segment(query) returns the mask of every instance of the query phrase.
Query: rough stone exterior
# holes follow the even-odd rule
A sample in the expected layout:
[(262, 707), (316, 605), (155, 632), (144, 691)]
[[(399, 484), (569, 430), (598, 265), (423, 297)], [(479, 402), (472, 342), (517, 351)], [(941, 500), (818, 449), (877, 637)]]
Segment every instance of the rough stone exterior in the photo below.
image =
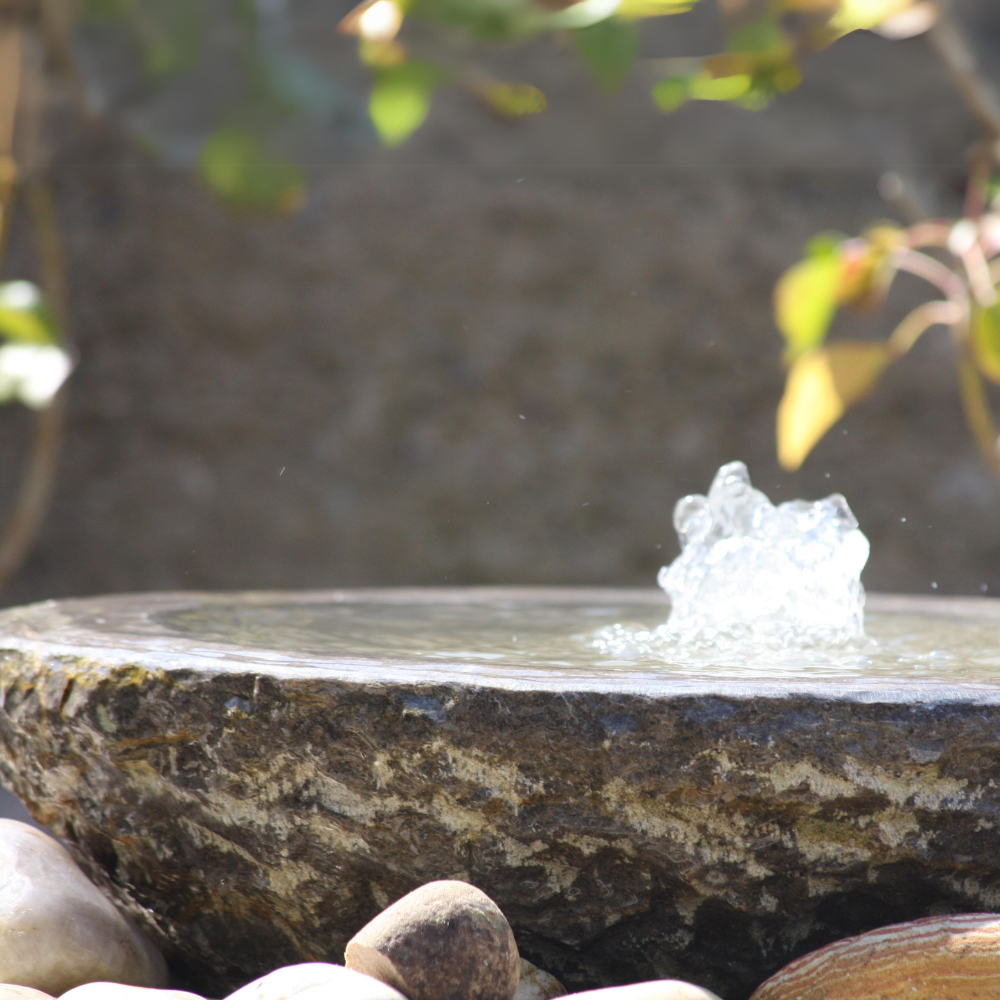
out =
[(72, 844), (85, 865), (131, 912), (154, 928), (183, 984), (217, 996), (282, 962), (341, 959), (346, 941), (379, 910), (425, 881), (447, 877), (470, 881), (493, 897), (512, 923), (522, 954), (575, 988), (664, 977), (691, 979), (730, 1000), (743, 1000), (768, 975), (799, 954), (849, 934), (924, 915), (1000, 908), (996, 845), (1000, 792), (1000, 696), (995, 689), (951, 693), (902, 683), (894, 695), (847, 689), (825, 695), (792, 682), (784, 696), (751, 684), (695, 693), (614, 691), (518, 690), (448, 680), (359, 683), (338, 678), (338, 669), (268, 669), (247, 650), (245, 666), (150, 643), (148, 654), (56, 647), (44, 624), (59, 606), (4, 620), (0, 678), (0, 770), (40, 819)]

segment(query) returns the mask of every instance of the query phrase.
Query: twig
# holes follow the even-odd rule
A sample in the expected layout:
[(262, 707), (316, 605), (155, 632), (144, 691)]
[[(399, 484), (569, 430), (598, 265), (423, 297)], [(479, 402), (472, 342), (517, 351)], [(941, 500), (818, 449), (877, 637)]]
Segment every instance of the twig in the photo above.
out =
[(907, 232), (907, 245), (912, 249), (928, 246), (933, 246), (943, 248), (947, 248), (949, 236), (954, 225), (952, 220), (931, 219), (918, 222), (910, 227)]
[(997, 300), (997, 292), (994, 286), (989, 266), (977, 239), (960, 257), (968, 278), (969, 286), (978, 303), (986, 308), (996, 304)]
[(951, 301), (961, 305), (967, 305), (968, 297), (965, 285), (960, 277), (943, 264), (924, 253), (907, 248), (900, 248), (892, 252), (892, 264), (898, 269), (922, 278), (935, 286)]
[[(0, 160), (5, 155), (12, 165), (15, 124), (19, 135), (19, 156), (27, 165), (28, 176), (22, 183), (26, 205), (32, 221), (38, 253), (41, 286), (65, 338), (68, 325), (65, 288), (65, 264), (54, 200), (48, 185), (39, 175), (39, 151), (38, 134), (45, 105), (39, 60), (24, 59), (22, 31), (13, 28), (14, 42), (4, 50), (11, 58), (0, 66), (1, 87), (0, 96), (11, 100), (6, 115), (0, 114), (5, 126), (0, 134)], [(62, 442), (65, 418), (65, 389), (61, 389), (45, 409), (37, 414), (31, 445), (14, 505), (5, 522), (0, 544), (0, 592), (6, 588), (30, 551), (42, 524), (51, 500)], [(2, 205), (9, 214), (15, 188), (12, 182)], [(0, 41), (10, 40), (1, 34)]]
[(957, 87), (970, 110), (990, 137), (995, 140), (1000, 139), (1000, 97), (991, 82), (980, 74), (975, 54), (950, 16), (950, 5), (948, 0), (938, 0), (939, 15), (936, 23), (928, 33), (929, 40), (943, 61)]
[(896, 358), (909, 351), (918, 338), (929, 328), (936, 325), (952, 326), (962, 320), (962, 309), (955, 302), (938, 300), (925, 303), (912, 310), (897, 326), (888, 340), (889, 349)]
[(0, 27), (0, 253), (2, 253), (12, 208), (17, 171), (13, 153), (14, 130), (20, 93), (21, 65), (21, 43), (20, 30), (16, 27)]

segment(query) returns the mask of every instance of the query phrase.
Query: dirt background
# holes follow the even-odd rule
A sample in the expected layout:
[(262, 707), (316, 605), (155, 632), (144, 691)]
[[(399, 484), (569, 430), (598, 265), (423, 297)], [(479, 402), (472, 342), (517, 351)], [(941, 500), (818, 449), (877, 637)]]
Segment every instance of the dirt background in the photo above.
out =
[[(247, 218), (224, 209), (185, 171), (164, 166), (110, 127), (85, 127), (66, 112), (50, 122), (55, 183), (69, 257), (73, 339), (81, 361), (72, 381), (67, 443), (51, 515), (5, 604), (115, 591), (448, 583), (648, 584), (677, 550), (669, 514), (678, 495), (705, 490), (720, 463), (742, 458), (759, 486), (777, 500), (844, 492), (873, 544), (865, 582), (877, 590), (968, 593), (1000, 590), (1000, 491), (978, 459), (962, 422), (948, 340), (938, 331), (888, 374), (878, 393), (837, 427), (795, 476), (781, 473), (774, 458), (774, 416), (783, 383), (769, 297), (775, 280), (812, 234), (830, 227), (853, 233), (894, 211), (877, 193), (881, 174), (898, 170), (929, 212), (956, 212), (974, 125), (923, 39), (894, 43), (860, 32), (805, 61), (805, 84), (763, 112), (700, 104), (664, 117), (653, 108), (642, 74), (614, 97), (597, 94), (571, 52), (546, 42), (503, 57), (547, 92), (552, 110), (517, 126), (493, 120), (463, 92), (442, 94), (428, 124), (406, 148), (318, 168), (305, 209), (291, 218)], [(0, 413), (1, 511), (13, 495), (30, 425), (27, 414), (9, 407)], [(986, 0), (962, 8), (988, 66), (1000, 67), (1000, 9)], [(922, 289), (904, 280), (883, 316), (837, 329), (883, 336)], [(20, 219), (2, 269), (10, 277), (32, 273), (34, 252)]]

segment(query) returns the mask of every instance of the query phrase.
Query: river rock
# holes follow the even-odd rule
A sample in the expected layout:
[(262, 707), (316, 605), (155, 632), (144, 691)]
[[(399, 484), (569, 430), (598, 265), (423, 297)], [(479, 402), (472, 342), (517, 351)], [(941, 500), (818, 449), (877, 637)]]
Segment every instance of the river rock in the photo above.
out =
[(343, 966), (326, 963), (302, 963), (278, 969), (244, 986), (229, 996), (226, 1000), (313, 1000), (327, 1000), (335, 994), (336, 1000), (407, 1000), (402, 994), (382, 981)]
[(520, 976), (513, 1000), (548, 1000), (565, 995), (567, 991), (557, 978), (524, 959), (520, 960)]
[(539, 613), (574, 614), (566, 635), (619, 621), (653, 627), (668, 615), (662, 594), (648, 591), (459, 589), (286, 594), (142, 595), (61, 601), (0, 612), (0, 774), (40, 821), (69, 842), (90, 876), (144, 924), (168, 957), (179, 987), (217, 998), (279, 966), (341, 956), (349, 938), (390, 903), (428, 881), (458, 878), (482, 887), (509, 918), (521, 954), (575, 990), (664, 976), (699, 983), (728, 1000), (742, 1000), (787, 962), (829, 943), (876, 927), (945, 912), (988, 911), (1000, 900), (1000, 680), (994, 665), (1000, 601), (869, 597), (867, 614), (906, 629), (916, 617), (935, 626), (943, 652), (912, 674), (726, 671), (713, 667), (550, 666), (512, 655), (485, 661), (468, 645), (427, 645), (414, 640), (436, 614), (441, 635), (475, 636), (496, 625), (536, 628)]
[(0, 979), (33, 987), (56, 996), (80, 984), (105, 979), (152, 986), (166, 984), (166, 966), (158, 951), (82, 872), (62, 845), (51, 837), (29, 825), (14, 820), (0, 819), (0, 873), (3, 879), (0, 894)]
[(10, 984), (0, 984), (0, 1000), (54, 1000), (51, 995), (29, 987)]
[(572, 1000), (721, 1000), (718, 996), (710, 991), (690, 983), (678, 980), (656, 980), (571, 994)]
[(518, 985), (521, 964), (512, 930), (500, 909), (485, 893), (464, 881), (440, 880), (425, 885), (402, 897), (364, 926), (348, 943), (344, 954), (347, 967), (371, 975), (393, 986), (411, 1000), (512, 1000)]
[(58, 1000), (202, 1000), (204, 999), (192, 993), (176, 990), (140, 987), (112, 982), (92, 982), (73, 989), (63, 994)]
[(877, 998), (883, 1000), (978, 1000), (1000, 996), (1000, 915), (993, 913), (934, 917), (893, 925), (841, 940), (795, 960), (761, 985), (753, 995), (752, 1000), (841, 1000), (844, 996)]

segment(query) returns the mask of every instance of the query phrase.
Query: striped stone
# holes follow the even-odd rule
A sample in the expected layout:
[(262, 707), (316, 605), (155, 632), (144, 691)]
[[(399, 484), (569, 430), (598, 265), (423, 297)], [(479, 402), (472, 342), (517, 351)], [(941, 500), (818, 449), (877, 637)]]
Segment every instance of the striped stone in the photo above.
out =
[(836, 942), (793, 961), (761, 985), (750, 1000), (833, 1000), (845, 997), (911, 1000), (979, 1000), (1000, 995), (1000, 914), (972, 913), (928, 918), (888, 926)]

